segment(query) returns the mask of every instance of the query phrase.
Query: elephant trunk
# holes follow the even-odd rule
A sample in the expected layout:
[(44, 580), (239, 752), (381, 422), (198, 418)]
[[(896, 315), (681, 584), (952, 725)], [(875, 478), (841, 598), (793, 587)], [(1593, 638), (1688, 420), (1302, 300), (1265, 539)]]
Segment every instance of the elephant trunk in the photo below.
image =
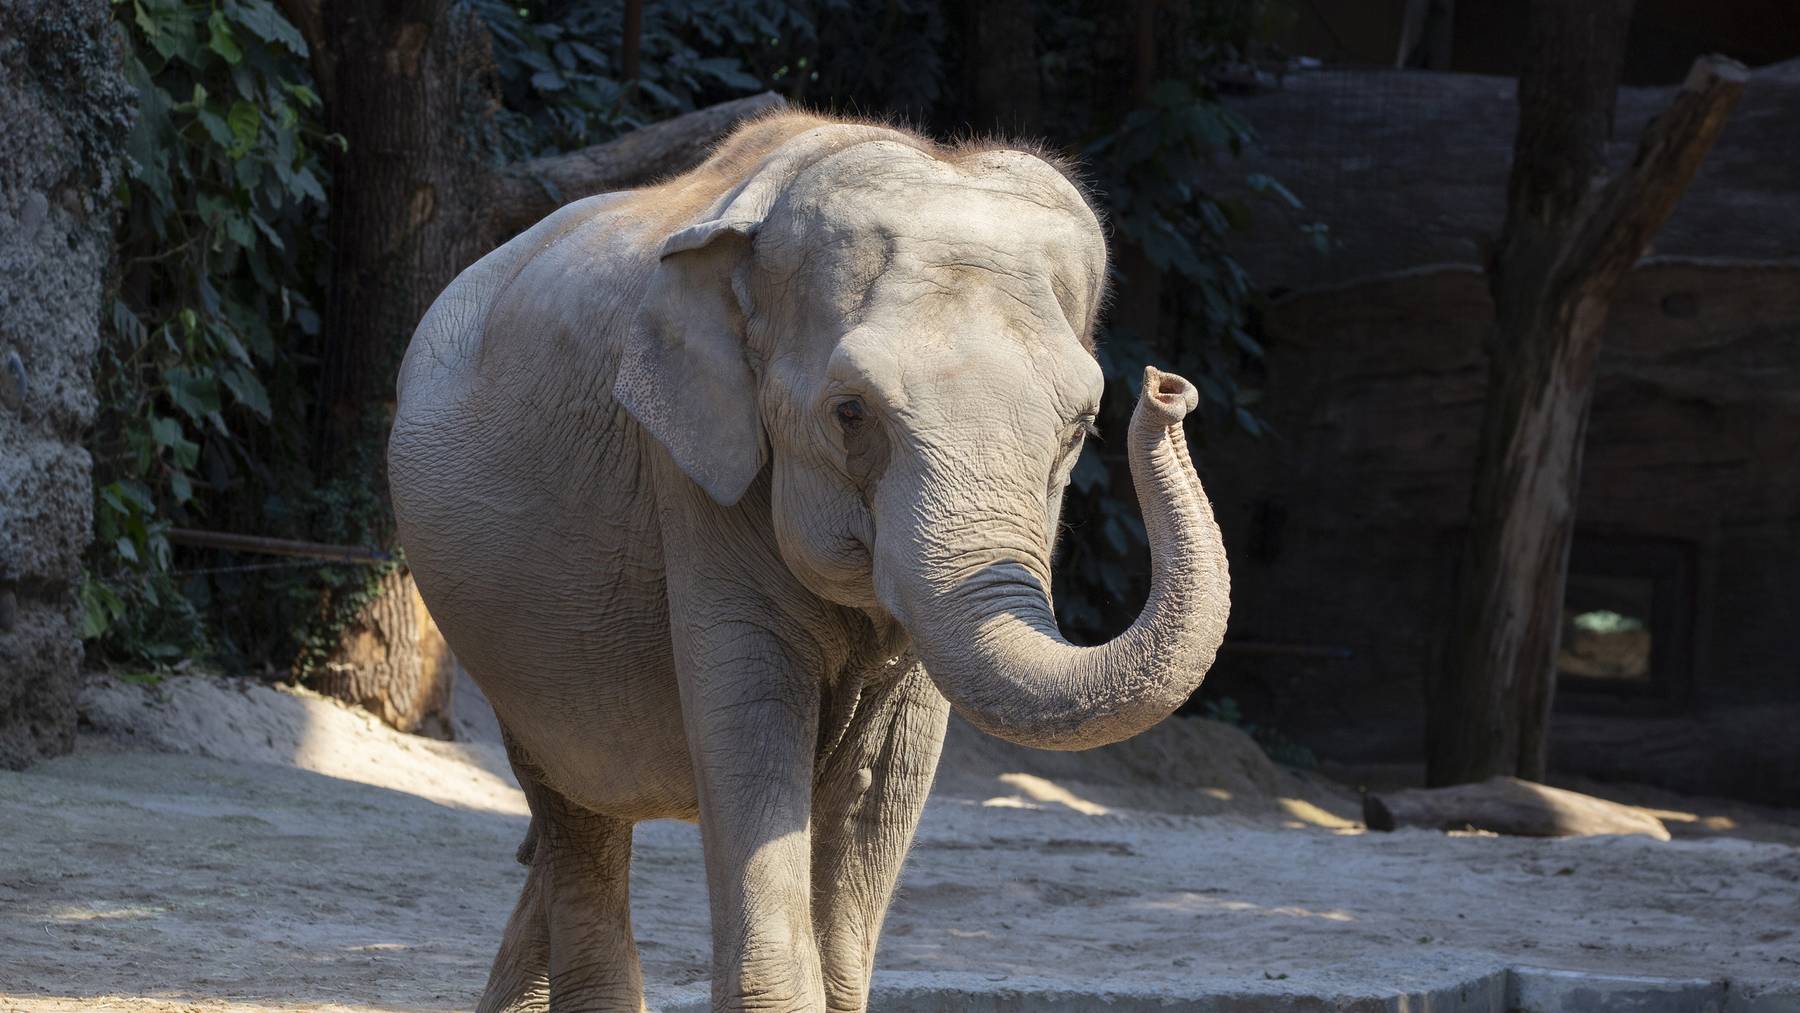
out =
[[(983, 557), (970, 548), (994, 522), (965, 519), (956, 538), (930, 537), (925, 529), (904, 534), (921, 555), (911, 572), (919, 576), (894, 586), (896, 613), (907, 627), (922, 663), (960, 714), (983, 731), (1028, 747), (1069, 750), (1093, 748), (1129, 737), (1160, 721), (1186, 700), (1203, 679), (1222, 640), (1228, 615), (1229, 579), (1221, 536), (1188, 452), (1180, 422), (1198, 403), (1197, 391), (1183, 378), (1147, 367), (1144, 386), (1127, 434), (1130, 464), (1148, 535), (1152, 567), (1149, 598), (1132, 626), (1110, 642), (1089, 648), (1070, 645), (1057, 628), (1047, 587), (1048, 531), (1030, 551), (1003, 550), (973, 568), (965, 561)], [(956, 528), (956, 518), (919, 510), (911, 524)]]

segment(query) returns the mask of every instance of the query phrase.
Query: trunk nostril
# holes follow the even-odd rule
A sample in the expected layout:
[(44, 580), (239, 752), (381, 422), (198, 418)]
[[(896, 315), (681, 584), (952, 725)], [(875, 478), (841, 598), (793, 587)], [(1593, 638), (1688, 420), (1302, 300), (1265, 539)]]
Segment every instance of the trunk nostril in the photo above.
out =
[(1142, 400), (1157, 424), (1165, 426), (1176, 424), (1198, 406), (1199, 397), (1197, 389), (1185, 379), (1175, 374), (1163, 372), (1152, 366), (1145, 366)]

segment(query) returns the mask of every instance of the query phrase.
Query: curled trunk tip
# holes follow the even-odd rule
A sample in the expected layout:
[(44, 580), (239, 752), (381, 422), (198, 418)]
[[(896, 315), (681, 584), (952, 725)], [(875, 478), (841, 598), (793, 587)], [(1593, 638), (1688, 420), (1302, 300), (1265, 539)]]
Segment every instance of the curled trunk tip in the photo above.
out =
[(1164, 372), (1146, 364), (1140, 400), (1144, 410), (1151, 421), (1165, 426), (1178, 424), (1198, 406), (1199, 394), (1194, 385), (1176, 374)]

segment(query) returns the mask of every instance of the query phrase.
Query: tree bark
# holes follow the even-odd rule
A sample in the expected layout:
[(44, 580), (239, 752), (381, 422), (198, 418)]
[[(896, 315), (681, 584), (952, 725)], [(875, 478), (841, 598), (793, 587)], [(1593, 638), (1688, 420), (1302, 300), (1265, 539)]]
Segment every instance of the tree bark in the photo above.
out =
[(1543, 780), (1563, 591), (1596, 358), (1613, 292), (1673, 209), (1744, 87), (1744, 67), (1721, 57), (1702, 57), (1670, 108), (1647, 128), (1631, 167), (1601, 187), (1631, 0), (1533, 0), (1530, 58), (1518, 88), (1521, 113), (1509, 183), (1507, 216), (1488, 272), (1498, 314), (1486, 405), (1454, 622), (1445, 659), (1428, 699), (1428, 781), (1438, 786), (1509, 774)]
[[(391, 539), (383, 447), (392, 412), (394, 376), (408, 337), (443, 285), (487, 250), (481, 200), (482, 158), (470, 139), (490, 100), (492, 65), (485, 31), (471, 13), (453, 14), (448, 0), (363, 4), (339, 1), (324, 4), (317, 26), (325, 33), (332, 72), (330, 123), (348, 142), (334, 167), (330, 223), (332, 258), (312, 440), (313, 471), (323, 487), (339, 489), (341, 500), (365, 505), (346, 511), (352, 524), (338, 539), (386, 545)], [(363, 607), (338, 630), (322, 625), (313, 636), (336, 638), (328, 651), (303, 653), (297, 673), (324, 693), (366, 707), (400, 730), (450, 737), (450, 679), (447, 649), (429, 621), (407, 570), (384, 573)], [(345, 591), (328, 589), (319, 614), (336, 623), (343, 618), (329, 600)]]
[(1475, 784), (1365, 795), (1364, 822), (1373, 830), (1386, 832), (1404, 826), (1443, 830), (1473, 829), (1508, 835), (1546, 837), (1615, 834), (1643, 834), (1663, 841), (1671, 838), (1661, 820), (1643, 810), (1586, 795), (1510, 777), (1497, 777)]
[[(444, 286), (501, 241), (576, 197), (644, 183), (700, 162), (712, 144), (745, 118), (784, 104), (774, 95), (758, 96), (696, 112), (589, 149), (494, 169), (475, 140), (498, 101), (488, 33), (476, 15), (442, 0), (397, 0), (377, 5), (341, 0), (283, 0), (283, 8), (306, 36), (332, 128), (346, 138), (347, 148), (335, 163), (331, 200), (332, 261), (311, 445), (315, 476), (341, 500), (358, 504), (350, 530), (320, 532), (333, 541), (388, 545), (393, 535), (386, 493), (385, 445), (393, 411), (394, 375), (414, 328)], [(330, 641), (295, 660), (296, 675), (328, 695), (363, 706), (400, 730), (450, 736), (451, 657), (404, 567), (381, 574), (347, 623), (332, 599), (346, 590), (326, 590), (314, 639)]]

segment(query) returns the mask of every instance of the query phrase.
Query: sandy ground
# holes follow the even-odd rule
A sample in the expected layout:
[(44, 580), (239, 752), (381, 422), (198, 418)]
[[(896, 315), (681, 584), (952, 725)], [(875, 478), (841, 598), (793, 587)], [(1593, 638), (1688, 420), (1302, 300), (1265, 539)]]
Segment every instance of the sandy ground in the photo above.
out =
[[(1027, 753), (957, 728), (881, 945), (879, 984), (948, 980), (1009, 986), (1108, 987), (1168, 995), (1231, 992), (1280, 996), (1394, 993), (1471, 967), (1534, 966), (1720, 979), (1747, 984), (1800, 983), (1800, 852), (1782, 815), (1734, 811), (1748, 841), (1686, 799), (1656, 798), (1679, 837), (1534, 840), (1421, 832), (1366, 834), (1355, 823), (1355, 797), (1327, 782), (1276, 769), (1235, 729), (1182, 719), (1121, 747), (1083, 755)], [(524, 874), (511, 857), (525, 825), (524, 809), (478, 705), (463, 715), (461, 744), (414, 739), (308, 693), (184, 676), (150, 689), (97, 681), (83, 698), (89, 730), (77, 755), (0, 777), (0, 1011), (84, 1010), (469, 1009)], [(633, 884), (636, 923), (654, 1005), (684, 1007), (705, 997), (707, 919), (697, 838), (690, 826), (657, 822), (639, 828)]]

